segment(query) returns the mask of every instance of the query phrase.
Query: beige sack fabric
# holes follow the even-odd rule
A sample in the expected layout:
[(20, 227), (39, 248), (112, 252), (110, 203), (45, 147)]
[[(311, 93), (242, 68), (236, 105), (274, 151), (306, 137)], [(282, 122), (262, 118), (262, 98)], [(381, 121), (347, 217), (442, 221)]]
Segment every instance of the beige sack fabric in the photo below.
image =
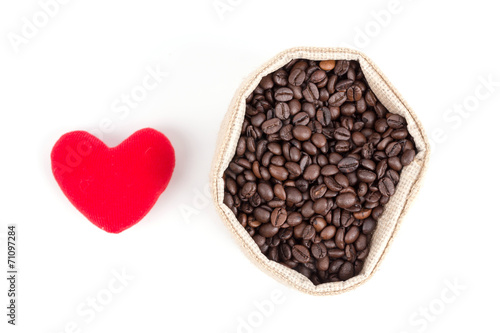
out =
[[(220, 131), (210, 177), (210, 183), (215, 205), (223, 220), (247, 255), (264, 271), (281, 282), (308, 294), (319, 295), (329, 295), (342, 293), (353, 289), (367, 281), (374, 273), (383, 259), (402, 221), (418, 191), (429, 159), (429, 144), (422, 125), (414, 113), (397, 91), (375, 64), (363, 54), (357, 51), (344, 48), (321, 48), (301, 47), (287, 50), (279, 54), (261, 67), (246, 79), (235, 94), (222, 124)], [(406, 117), (409, 133), (413, 136), (418, 153), (412, 163), (403, 169), (395, 194), (385, 206), (384, 212), (378, 222), (377, 228), (372, 238), (370, 251), (360, 274), (346, 281), (326, 283), (315, 286), (310, 280), (300, 273), (274, 261), (270, 261), (262, 252), (228, 207), (223, 204), (224, 194), (224, 185), (223, 174), (234, 155), (246, 111), (246, 99), (258, 85), (264, 76), (277, 70), (296, 58), (312, 60), (358, 60), (370, 87), (382, 104), (391, 112)]]

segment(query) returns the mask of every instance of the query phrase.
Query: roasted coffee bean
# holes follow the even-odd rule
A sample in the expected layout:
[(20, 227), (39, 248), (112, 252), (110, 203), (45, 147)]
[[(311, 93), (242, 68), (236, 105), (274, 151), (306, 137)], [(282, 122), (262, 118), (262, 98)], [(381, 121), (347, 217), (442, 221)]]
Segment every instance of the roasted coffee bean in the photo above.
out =
[(380, 193), (384, 196), (392, 196), (395, 192), (395, 188), (393, 183), (391, 179), (387, 177), (383, 177), (379, 182), (378, 186)]
[(306, 87), (302, 92), (303, 96), (306, 101), (311, 103), (319, 99), (319, 91), (317, 87), (314, 83), (310, 82), (311, 83), (308, 83)]
[(344, 250), (345, 246), (344, 237), (345, 233), (345, 229), (343, 228), (339, 228), (341, 229), (338, 229), (335, 235), (335, 243), (338, 248), (342, 250)]
[(393, 114), (387, 118), (387, 123), (391, 128), (398, 129), (403, 127), (406, 123), (405, 119), (399, 115)]
[(322, 134), (318, 133), (314, 133), (313, 135), (312, 133), (311, 141), (316, 147), (320, 148), (324, 147), (327, 143), (327, 141), (326, 137)]
[(359, 164), (359, 161), (356, 159), (352, 157), (345, 157), (347, 158), (343, 158), (338, 164), (338, 168), (341, 172), (345, 173), (349, 173), (354, 171), (358, 168)]
[(260, 197), (266, 201), (268, 201), (272, 200), (274, 196), (272, 188), (268, 183), (260, 183), (257, 188)]
[(321, 184), (319, 185), (318, 185), (311, 187), (310, 196), (312, 200), (316, 200), (322, 198), (326, 192), (328, 188), (327, 187), (325, 184)]
[(286, 180), (289, 174), (287, 170), (283, 167), (272, 165), (269, 167), (269, 171), (272, 177), (274, 177), (274, 178), (282, 181)]
[(292, 70), (288, 78), (288, 82), (292, 85), (297, 86), (299, 86), (304, 82), (306, 75), (304, 71), (298, 68), (297, 68), (293, 70)]
[(292, 249), (292, 254), (293, 256), (298, 262), (303, 263), (310, 261), (310, 253), (308, 249), (305, 246), (301, 245), (294, 245)]
[(278, 249), (278, 253), (280, 257), (283, 261), (287, 261), (287, 260), (291, 259), (292, 255), (291, 249), (289, 245), (285, 243), (283, 243), (279, 245)]
[(346, 262), (340, 267), (338, 275), (341, 280), (344, 281), (354, 276), (354, 268), (353, 264), (349, 262)]
[(271, 134), (276, 133), (280, 130), (282, 126), (282, 122), (280, 119), (276, 118), (272, 118), (264, 122), (261, 127), (263, 132), (268, 135)]
[(393, 156), (388, 159), (388, 166), (392, 169), (398, 171), (400, 171), (401, 170), (403, 166), (399, 157)]
[(369, 234), (373, 233), (376, 227), (376, 222), (375, 220), (371, 218), (368, 218), (364, 220), (362, 227), (362, 232), (365, 234)]
[(279, 230), (279, 228), (278, 227), (274, 227), (271, 223), (266, 223), (262, 225), (261, 225), (259, 229), (259, 233), (263, 236), (267, 238), (274, 237), (272, 236), (276, 235)]
[(353, 215), (353, 217), (359, 220), (361, 220), (365, 219), (369, 217), (372, 211), (371, 209), (363, 209), (358, 212), (354, 212)]
[(336, 230), (335, 226), (327, 226), (321, 231), (320, 236), (322, 239), (327, 240), (331, 239), (334, 237)]
[(309, 140), (309, 137), (310, 139), (312, 133), (311, 129), (307, 126), (301, 125), (297, 125), (299, 126), (295, 126), (292, 131), (293, 135), (297, 140), (304, 141)]
[(275, 208), (271, 214), (271, 224), (276, 227), (280, 227), (286, 222), (287, 218), (287, 212), (285, 208)]
[(325, 60), (320, 62), (319, 65), (320, 68), (326, 71), (330, 71), (330, 70), (334, 69), (336, 63), (335, 60)]
[(302, 234), (302, 238), (306, 240), (310, 240), (314, 237), (316, 232), (315, 231), (314, 227), (311, 225), (306, 225), (303, 230)]
[(400, 160), (402, 165), (405, 166), (409, 165), (414, 159), (415, 155), (415, 150), (411, 149), (410, 150), (406, 150), (402, 155)]
[(251, 197), (256, 193), (257, 187), (255, 183), (253, 182), (248, 182), (242, 187), (241, 192), (242, 196), (247, 199)]
[(340, 127), (336, 129), (334, 133), (334, 138), (337, 140), (348, 140), (351, 138), (351, 134), (349, 130), (345, 128), (341, 127)]
[(417, 152), (403, 116), (390, 113), (370, 89), (358, 62), (343, 60), (310, 61), (297, 59), (263, 78), (255, 90), (246, 97), (246, 112), (234, 156), (224, 174), (225, 181), (223, 202), (237, 216), (238, 220), (267, 257), (303, 274), (315, 284), (346, 280), (360, 273), (369, 252), (370, 240), (387, 203), (396, 190), (402, 168), (413, 161)]
[(327, 256), (327, 249), (324, 243), (322, 242), (314, 244), (311, 247), (311, 252), (313, 257), (317, 259), (319, 259), (323, 258)]
[(292, 89), (285, 87), (284, 87), (276, 90), (274, 94), (274, 98), (278, 101), (282, 102), (286, 102), (292, 100), (294, 96), (293, 91)]
[(352, 193), (344, 193), (337, 196), (336, 201), (337, 205), (341, 208), (348, 208), (352, 206), (356, 203), (356, 195)]
[(335, 74), (340, 76), (345, 74), (348, 70), (350, 65), (349, 61), (345, 60), (339, 60), (341, 61), (337, 61), (335, 66), (334, 71)]
[(324, 80), (327, 79), (327, 75), (325, 71), (321, 69), (316, 69), (311, 75), (309, 79), (309, 81), (314, 83), (316, 84), (320, 83)]
[(348, 102), (349, 101), (359, 101), (362, 97), (362, 91), (359, 85), (353, 85), (349, 87), (346, 92)]
[(359, 180), (366, 183), (370, 183), (376, 180), (377, 176), (374, 172), (367, 170), (362, 169), (358, 169), (357, 171), (357, 175)]
[(300, 191), (296, 188), (291, 187), (287, 187), (285, 190), (286, 194), (286, 198), (287, 202), (294, 204), (297, 204), (301, 202), (302, 200), (302, 195)]
[(305, 180), (312, 181), (316, 179), (320, 175), (320, 171), (321, 169), (319, 165), (315, 164), (310, 164), (304, 171), (303, 176)]
[(355, 242), (360, 234), (359, 229), (357, 226), (351, 226), (345, 235), (345, 243), (347, 244), (351, 244)]
[(394, 157), (399, 155), (401, 151), (401, 146), (399, 143), (395, 142), (391, 142), (390, 145), (389, 143), (385, 149), (386, 155), (389, 157)]
[(281, 102), (277, 104), (275, 108), (275, 113), (276, 117), (282, 120), (285, 120), (289, 118), (290, 116), (290, 108), (288, 104), (283, 102)]
[(297, 212), (293, 212), (289, 214), (288, 213), (286, 222), (289, 226), (293, 227), (298, 225), (303, 222), (303, 218), (301, 214)]
[(330, 106), (339, 107), (347, 100), (347, 97), (345, 92), (337, 91), (339, 92), (336, 92), (329, 98), (328, 102)]

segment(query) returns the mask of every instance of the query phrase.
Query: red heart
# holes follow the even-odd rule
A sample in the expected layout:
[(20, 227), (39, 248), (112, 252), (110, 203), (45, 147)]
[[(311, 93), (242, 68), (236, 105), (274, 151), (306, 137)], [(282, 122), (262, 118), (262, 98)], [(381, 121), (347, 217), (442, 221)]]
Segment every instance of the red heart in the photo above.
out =
[(62, 136), (54, 146), (51, 154), (52, 170), (55, 178), (64, 193), (73, 205), (96, 226), (110, 233), (119, 233), (140, 221), (152, 208), (160, 195), (166, 188), (171, 178), (175, 164), (175, 153), (170, 141), (161, 133), (149, 127), (136, 132), (116, 147), (110, 148), (94, 136), (84, 131), (77, 131), (68, 133)]

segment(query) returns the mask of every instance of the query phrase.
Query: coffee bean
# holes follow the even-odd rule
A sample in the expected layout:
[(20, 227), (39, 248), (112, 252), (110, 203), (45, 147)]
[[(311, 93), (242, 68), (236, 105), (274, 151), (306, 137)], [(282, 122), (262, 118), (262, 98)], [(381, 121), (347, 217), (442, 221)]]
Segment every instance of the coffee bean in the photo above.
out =
[(399, 171), (401, 170), (403, 166), (400, 159), (397, 157), (393, 156), (388, 159), (388, 166), (394, 170)]
[(354, 274), (354, 267), (352, 263), (348, 262), (344, 262), (340, 268), (339, 271), (338, 275), (341, 280), (344, 281), (350, 279)]
[(287, 218), (287, 213), (286, 209), (282, 208), (275, 208), (271, 214), (271, 223), (273, 226), (278, 227), (282, 226), (285, 222)]
[(345, 92), (337, 91), (339, 92), (335, 92), (329, 99), (328, 102), (330, 106), (340, 107), (347, 99), (346, 93)]
[(336, 174), (340, 171), (339, 170), (335, 165), (330, 164), (322, 167), (320, 173), (324, 176), (331, 176)]
[(335, 64), (335, 60), (325, 60), (320, 62), (319, 65), (320, 68), (326, 71), (330, 71), (330, 70), (334, 69), (336, 62)]
[(404, 166), (410, 165), (413, 160), (414, 160), (415, 154), (415, 150), (411, 149), (409, 150), (407, 150), (402, 154), (401, 159), (401, 164)]
[(362, 227), (362, 231), (363, 233), (368, 235), (374, 232), (374, 231), (376, 227), (376, 221), (372, 218), (368, 218), (364, 220)]
[(335, 243), (338, 248), (342, 250), (344, 250), (345, 246), (344, 237), (345, 233), (345, 229), (343, 228), (339, 228), (341, 229), (338, 229), (335, 235)]
[(302, 196), (301, 192), (297, 189), (292, 187), (288, 187), (285, 189), (287, 198), (286, 200), (290, 203), (297, 204), (301, 202), (302, 200)]
[(346, 92), (348, 102), (349, 101), (359, 101), (362, 97), (362, 92), (361, 88), (357, 85), (353, 85), (349, 87)]
[(336, 201), (337, 205), (341, 208), (348, 208), (352, 206), (356, 203), (356, 195), (352, 193), (343, 193), (345, 194), (340, 194), (336, 199)]
[(311, 103), (315, 101), (319, 98), (319, 91), (317, 87), (314, 83), (310, 82), (309, 82), (306, 87), (302, 92), (303, 96), (306, 101)]
[(326, 221), (323, 217), (319, 216), (316, 216), (311, 219), (311, 225), (315, 228), (316, 232), (320, 232), (327, 226), (327, 222)]
[(269, 167), (269, 171), (271, 175), (271, 176), (279, 180), (286, 180), (289, 174), (287, 170), (283, 167), (272, 165)]
[(359, 228), (356, 226), (351, 226), (348, 231), (345, 235), (345, 242), (346, 244), (350, 244), (354, 243), (357, 239), (360, 233)]
[(268, 183), (260, 183), (257, 188), (259, 193), (260, 197), (266, 201), (269, 201), (273, 199), (274, 195), (273, 196), (273, 191), (271, 187)]
[(317, 69), (311, 74), (310, 79), (309, 77), (310, 82), (317, 84), (321, 82), (326, 79), (327, 79), (327, 75), (325, 71), (321, 69)]
[(293, 70), (292, 70), (288, 78), (288, 82), (292, 85), (297, 86), (299, 86), (304, 82), (306, 75), (304, 71), (298, 68)]
[(310, 253), (308, 249), (305, 246), (301, 245), (294, 245), (292, 249), (292, 255), (297, 261), (301, 263), (305, 263), (309, 261), (310, 259)]
[(315, 164), (310, 164), (304, 171), (303, 176), (305, 180), (313, 181), (314, 180), (320, 175), (320, 171), (321, 169), (319, 165)]
[(306, 125), (308, 124), (310, 119), (309, 115), (305, 112), (299, 112), (293, 117), (292, 122), (295, 125)]
[(342, 80), (338, 81), (335, 87), (336, 90), (342, 92), (346, 92), (351, 85), (352, 85), (354, 81), (349, 79), (344, 79), (346, 80)]
[(263, 208), (259, 207), (258, 207), (253, 211), (253, 215), (257, 220), (258, 221), (262, 223), (266, 223), (269, 222), (271, 213), (267, 210)]
[(249, 182), (245, 184), (241, 190), (241, 193), (243, 197), (248, 199), (254, 195), (257, 189), (257, 187), (255, 183), (253, 182)]
[(279, 228), (278, 227), (274, 227), (271, 223), (266, 223), (262, 225), (261, 225), (259, 229), (259, 233), (263, 236), (267, 238), (274, 237), (272, 236), (276, 235), (279, 230)]
[(312, 132), (310, 128), (306, 126), (302, 125), (297, 125), (299, 126), (295, 126), (292, 131), (293, 135), (297, 140), (304, 141), (309, 140), (309, 139), (311, 136)]
[(372, 212), (372, 210), (370, 209), (363, 209), (358, 212), (354, 212), (353, 215), (354, 218), (361, 220), (368, 218)]
[(312, 200), (316, 200), (324, 196), (328, 188), (327, 187), (325, 184), (322, 184), (318, 185), (311, 187), (310, 196)]
[(357, 171), (357, 175), (359, 180), (366, 183), (370, 183), (376, 180), (377, 176), (374, 172), (368, 170), (360, 169), (358, 170)]
[(345, 74), (348, 70), (350, 65), (349, 61), (343, 60), (339, 60), (341, 61), (337, 61), (335, 66), (334, 71), (335, 74), (340, 76)]
[(388, 157), (393, 157), (399, 155), (399, 154), (401, 151), (401, 146), (399, 143), (395, 142), (391, 142), (390, 145), (389, 143), (385, 149), (385, 152)]
[(343, 116), (350, 116), (354, 115), (356, 111), (356, 108), (355, 104), (351, 103), (344, 103), (344, 104), (340, 106), (340, 111)]
[(288, 104), (283, 102), (281, 102), (276, 105), (275, 110), (276, 117), (280, 119), (281, 120), (285, 120), (289, 118), (290, 116), (290, 108)]
[(404, 125), (405, 127), (406, 122), (404, 118), (398, 115), (394, 114), (390, 116), (387, 119), (387, 123), (391, 128), (398, 129), (403, 127)]
[(278, 101), (282, 102), (286, 102), (292, 100), (294, 96), (293, 92), (291, 89), (286, 87), (282, 87), (282, 88), (277, 89), (274, 94), (274, 98)]
[(347, 158), (343, 158), (338, 164), (338, 168), (341, 172), (345, 173), (349, 173), (354, 171), (358, 168), (359, 164), (359, 161), (356, 159), (352, 157), (345, 157)]
[(264, 122), (261, 127), (263, 132), (266, 134), (272, 134), (277, 132), (281, 129), (282, 125), (282, 121), (280, 119), (276, 118), (272, 118)]
[(393, 182), (387, 177), (385, 177), (380, 180), (378, 185), (380, 193), (384, 196), (392, 196), (395, 192), (395, 188)]
[(323, 258), (327, 256), (327, 249), (324, 243), (320, 242), (320, 243), (313, 244), (311, 247), (311, 252), (313, 257), (317, 259), (319, 259)]
[(351, 138), (351, 134), (349, 130), (345, 128), (341, 127), (340, 127), (336, 129), (334, 133), (334, 138), (337, 140), (348, 140)]
[(278, 250), (279, 257), (284, 261), (291, 259), (292, 255), (291, 249), (289, 245), (285, 243), (283, 243), (279, 245)]
[(302, 238), (306, 240), (311, 240), (315, 235), (315, 230), (313, 226), (308, 224), (308, 225), (305, 226), (302, 233)]

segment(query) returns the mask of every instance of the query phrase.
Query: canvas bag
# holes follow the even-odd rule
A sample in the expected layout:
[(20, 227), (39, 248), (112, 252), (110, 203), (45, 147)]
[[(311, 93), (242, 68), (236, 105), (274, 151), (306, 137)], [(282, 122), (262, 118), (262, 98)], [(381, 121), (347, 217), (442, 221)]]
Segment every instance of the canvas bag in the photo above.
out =
[[(221, 126), (210, 176), (210, 184), (215, 205), (222, 219), (246, 254), (259, 268), (281, 282), (305, 293), (316, 295), (326, 295), (339, 294), (354, 289), (368, 280), (380, 265), (400, 225), (419, 189), (429, 160), (429, 143), (422, 125), (404, 99), (374, 63), (361, 52), (345, 48), (324, 48), (298, 47), (282, 52), (260, 67), (244, 81), (234, 96)], [(371, 241), (370, 250), (360, 274), (346, 281), (325, 283), (316, 286), (302, 274), (279, 263), (269, 260), (261, 251), (247, 231), (243, 228), (231, 210), (223, 203), (224, 195), (224, 185), (223, 174), (234, 156), (246, 110), (246, 99), (258, 85), (263, 77), (282, 67), (292, 60), (297, 58), (312, 60), (357, 60), (371, 89), (378, 99), (390, 112), (401, 115), (406, 119), (409, 132), (414, 139), (417, 152), (414, 161), (403, 169), (394, 195), (386, 205), (383, 214), (379, 220)]]

